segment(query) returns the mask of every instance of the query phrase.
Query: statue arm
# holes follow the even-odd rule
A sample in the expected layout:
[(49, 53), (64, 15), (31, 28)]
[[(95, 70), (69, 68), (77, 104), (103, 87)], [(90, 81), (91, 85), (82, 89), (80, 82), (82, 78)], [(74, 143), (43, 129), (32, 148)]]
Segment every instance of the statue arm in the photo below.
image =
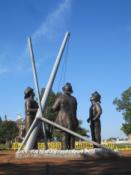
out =
[(91, 119), (90, 114), (89, 112), (89, 118), (87, 120), (88, 124), (89, 123)]
[(100, 104), (97, 103), (95, 106), (95, 117), (93, 118), (93, 122), (94, 121), (100, 118), (100, 117), (102, 113), (102, 109), (100, 105)]
[(75, 113), (74, 115), (75, 117), (76, 123), (76, 127), (78, 127), (79, 123), (78, 119), (77, 118), (77, 100), (75, 98), (75, 111), (74, 109)]
[(74, 109), (75, 114), (74, 115), (77, 120), (77, 102), (75, 98)]
[(38, 104), (36, 105), (37, 106), (32, 108), (31, 102), (29, 100), (28, 102), (27, 100), (26, 105), (27, 112), (36, 112), (38, 109)]
[(89, 115), (89, 116), (87, 120), (88, 124), (91, 120), (91, 108), (90, 106)]
[(52, 105), (52, 109), (55, 113), (55, 111), (59, 111), (60, 107), (60, 98), (57, 98), (53, 106)]

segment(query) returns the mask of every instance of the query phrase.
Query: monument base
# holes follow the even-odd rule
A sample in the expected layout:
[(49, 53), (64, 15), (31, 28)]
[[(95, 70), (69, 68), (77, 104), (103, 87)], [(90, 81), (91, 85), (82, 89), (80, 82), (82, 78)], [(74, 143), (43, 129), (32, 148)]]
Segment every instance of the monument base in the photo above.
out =
[(74, 150), (50, 150), (52, 149), (46, 150), (31, 150), (27, 152), (26, 152), (23, 150), (22, 150), (18, 152), (16, 152), (16, 158), (20, 159), (23, 158), (68, 158), (75, 159), (92, 158), (105, 158), (116, 157), (120, 156), (119, 152), (118, 151), (106, 150), (102, 148), (95, 148), (93, 149)]

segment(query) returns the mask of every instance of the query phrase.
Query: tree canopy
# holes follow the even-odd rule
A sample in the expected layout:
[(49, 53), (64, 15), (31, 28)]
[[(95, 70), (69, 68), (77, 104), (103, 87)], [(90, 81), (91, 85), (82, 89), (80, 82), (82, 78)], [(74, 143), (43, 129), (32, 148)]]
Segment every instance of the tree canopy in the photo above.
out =
[(14, 140), (18, 134), (18, 129), (16, 124), (17, 123), (13, 121), (9, 121), (5, 120), (7, 121), (1, 121), (0, 124), (0, 143), (6, 143), (8, 141)]
[(117, 106), (116, 109), (117, 110), (120, 112), (122, 112), (123, 117), (125, 121), (126, 122), (122, 124), (122, 128), (121, 128), (123, 132), (127, 135), (131, 134), (131, 87), (128, 88), (128, 89), (124, 91), (121, 95), (121, 96), (120, 100), (119, 98), (115, 98), (113, 102), (113, 104)]

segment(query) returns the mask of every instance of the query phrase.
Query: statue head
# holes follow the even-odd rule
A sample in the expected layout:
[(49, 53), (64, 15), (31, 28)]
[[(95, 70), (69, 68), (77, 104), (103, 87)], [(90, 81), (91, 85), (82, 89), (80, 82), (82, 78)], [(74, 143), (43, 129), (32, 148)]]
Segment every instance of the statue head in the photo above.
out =
[(24, 95), (24, 97), (25, 99), (31, 96), (34, 96), (35, 95), (33, 89), (31, 87), (27, 87), (24, 92), (25, 97)]
[(63, 87), (62, 89), (64, 92), (65, 93), (69, 94), (73, 93), (72, 85), (70, 83), (66, 83)]
[(101, 102), (100, 99), (101, 101), (101, 95), (96, 91), (93, 93), (92, 94), (90, 98), (90, 101)]

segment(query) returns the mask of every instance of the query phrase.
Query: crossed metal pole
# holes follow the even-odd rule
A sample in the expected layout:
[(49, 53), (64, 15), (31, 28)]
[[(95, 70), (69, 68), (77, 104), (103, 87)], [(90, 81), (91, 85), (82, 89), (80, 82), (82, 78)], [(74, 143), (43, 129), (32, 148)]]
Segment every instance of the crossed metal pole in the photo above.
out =
[[(41, 116), (43, 116), (42, 111), (42, 107), (40, 99), (40, 93), (38, 79), (36, 69), (35, 61), (33, 49), (32, 44), (31, 37), (29, 37), (28, 40), (29, 51), (31, 60), (33, 73), (35, 85), (37, 94), (38, 102), (40, 113)], [(47, 139), (45, 126), (44, 122), (42, 122), (43, 134), (44, 134), (45, 144), (46, 149), (48, 149)]]
[[(37, 112), (35, 119), (32, 124), (25, 137), (21, 145), (21, 146), (18, 151), (21, 150), (21, 149), (24, 145), (25, 144), (24, 150), (27, 151), (33, 148), (37, 135), (39, 129), (41, 124), (41, 121), (38, 119), (42, 118), (42, 112), (44, 112), (46, 105), (48, 96), (53, 85), (54, 80), (59, 66), (60, 62), (61, 61), (64, 50), (65, 47), (67, 42), (70, 35), (68, 32), (66, 33), (60, 48), (54, 65), (48, 82), (43, 96), (41, 102), (39, 101), (39, 107), (40, 107)], [(32, 46), (31, 40), (29, 37), (28, 42), (29, 46), (32, 65), (34, 77), (37, 91), (38, 99), (39, 99), (39, 91), (38, 81), (36, 71), (34, 57)], [(45, 135), (46, 137), (46, 132)]]

